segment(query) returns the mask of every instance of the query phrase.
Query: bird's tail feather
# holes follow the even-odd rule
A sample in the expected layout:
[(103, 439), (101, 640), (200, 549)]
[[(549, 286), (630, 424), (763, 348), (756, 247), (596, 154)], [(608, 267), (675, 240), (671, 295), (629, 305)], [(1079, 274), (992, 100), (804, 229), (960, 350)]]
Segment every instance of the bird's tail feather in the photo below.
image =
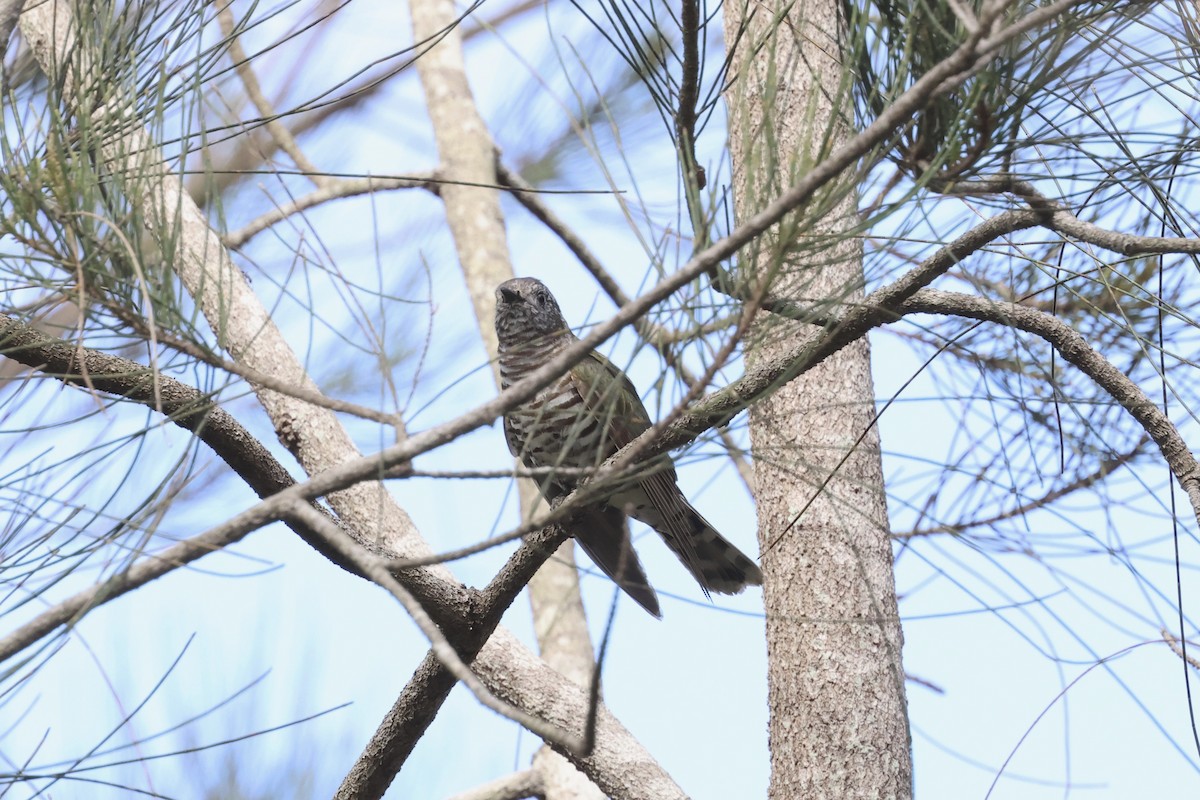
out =
[(689, 552), (685, 555), (683, 548), (674, 548), (672, 538), (666, 541), (705, 590), (722, 594), (734, 594), (742, 592), (749, 585), (762, 585), (762, 573), (757, 564), (726, 539), (688, 502), (683, 499), (686, 508), (685, 521), (691, 532)]
[(661, 613), (656, 595), (632, 546), (631, 538), (624, 512), (609, 506), (598, 506), (581, 511), (568, 525), (576, 541), (598, 567), (605, 573), (627, 594), (647, 611), (656, 617), (661, 618)]
[(642, 486), (654, 502), (628, 503), (625, 509), (633, 516), (656, 530), (705, 591), (723, 594), (738, 594), (749, 585), (762, 585), (762, 574), (757, 564), (721, 535), (690, 503), (674, 485), (652, 478)]

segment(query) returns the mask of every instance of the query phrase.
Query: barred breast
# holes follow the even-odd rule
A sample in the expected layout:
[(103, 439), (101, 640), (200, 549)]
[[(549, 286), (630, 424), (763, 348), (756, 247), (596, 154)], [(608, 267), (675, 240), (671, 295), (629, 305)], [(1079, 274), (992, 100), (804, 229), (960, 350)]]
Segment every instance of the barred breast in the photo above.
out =
[[(509, 412), (505, 418), (505, 432), (510, 450), (528, 467), (554, 467), (585, 468), (599, 465), (612, 451), (601, 420), (586, 408), (584, 400), (576, 390), (568, 374), (541, 390), (534, 398)], [(544, 347), (514, 346), (500, 349), (499, 364), (502, 388), (506, 389), (526, 376), (555, 354), (546, 352)], [(564, 491), (574, 487), (579, 478), (566, 476), (552, 482)]]

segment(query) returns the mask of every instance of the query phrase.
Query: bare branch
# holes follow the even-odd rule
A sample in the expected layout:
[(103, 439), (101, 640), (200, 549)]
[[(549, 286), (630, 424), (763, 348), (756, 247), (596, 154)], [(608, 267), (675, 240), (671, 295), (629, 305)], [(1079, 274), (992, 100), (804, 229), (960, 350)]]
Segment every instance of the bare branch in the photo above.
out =
[(630, 298), (583, 241), (540, 197), (536, 188), (510, 169), (497, 156), (496, 169), (497, 179), (520, 204), (559, 238), (618, 306), (627, 304)]
[(391, 190), (418, 188), (437, 194), (439, 190), (437, 172), (409, 177), (330, 178), (322, 182), (318, 189), (294, 199), (253, 220), (238, 230), (228, 233), (223, 238), (224, 245), (232, 250), (237, 250), (259, 233), (292, 216), (333, 200)]
[(757, 363), (740, 379), (705, 398), (683, 415), (649, 452), (654, 454), (680, 445), (712, 426), (724, 423), (766, 393), (865, 334), (870, 329), (894, 320), (903, 301), (945, 273), (965, 258), (995, 239), (1012, 232), (1035, 226), (1041, 217), (1037, 211), (1021, 209), (1001, 213), (967, 231), (892, 283), (878, 289), (840, 316), (830, 317), (822, 310), (813, 311), (798, 307), (791, 301), (768, 297), (762, 300), (762, 308), (784, 316), (825, 326), (798, 340), (778, 357)]
[[(454, 686), (455, 680), (432, 651), (426, 655), (344, 779), (335, 796), (339, 800), (365, 800), (382, 797)], [(470, 628), (455, 637), (454, 645), (465, 662), (474, 659), (497, 626), (501, 617), (521, 590), (567, 536), (561, 527), (551, 526), (530, 534), (497, 575), (480, 594)]]
[(900, 312), (946, 314), (997, 323), (1035, 334), (1049, 343), (1065, 360), (1074, 365), (1101, 387), (1135, 419), (1158, 446), (1176, 480), (1189, 498), (1196, 518), (1200, 522), (1200, 466), (1174, 424), (1145, 394), (1137, 384), (1091, 347), (1077, 331), (1051, 315), (1019, 304), (999, 303), (955, 292), (926, 289), (915, 294), (902, 304)]
[(1003, 177), (996, 177), (949, 183), (936, 188), (942, 193), (965, 196), (1010, 193), (1028, 202), (1030, 209), (1046, 213), (1040, 224), (1049, 229), (1106, 250), (1128, 256), (1151, 254), (1200, 254), (1200, 238), (1143, 236), (1113, 231), (1081, 219), (1056, 200), (1047, 197), (1029, 182)]
[(382, 560), (369, 553), (324, 516), (306, 504), (297, 503), (285, 512), (286, 516), (295, 519), (320, 535), (328, 547), (338, 553), (360, 573), (393, 595), (429, 640), (432, 651), (442, 666), (467, 687), (481, 704), (516, 722), (545, 740), (580, 754), (586, 754), (588, 743), (585, 737), (568, 733), (495, 697), (459, 657), (458, 653), (422, 606), (390, 573)]
[(275, 109), (263, 93), (250, 61), (241, 45), (240, 39), (235, 28), (231, 3), (226, 3), (218, 9), (217, 19), (231, 60), (247, 94), (263, 120), (266, 128), (275, 142), (292, 160), (295, 165), (319, 188), (325, 188), (331, 181), (305, 155), (287, 127), (280, 119)]
[(448, 798), (448, 800), (522, 800), (526, 798), (536, 798), (540, 800), (545, 797), (539, 772), (534, 769), (528, 769), (494, 780)]

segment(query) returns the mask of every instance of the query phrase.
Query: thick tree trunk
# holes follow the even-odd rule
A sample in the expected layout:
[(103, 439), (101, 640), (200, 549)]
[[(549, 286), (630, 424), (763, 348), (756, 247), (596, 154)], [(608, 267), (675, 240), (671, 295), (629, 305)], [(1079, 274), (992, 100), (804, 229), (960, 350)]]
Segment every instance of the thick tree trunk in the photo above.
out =
[[(751, 411), (767, 629), (772, 798), (841, 797), (897, 798), (911, 796), (911, 764), (896, 596), (878, 436), (872, 425), (874, 410), (869, 348), (863, 339), (786, 385)], [(746, 219), (850, 131), (849, 106), (837, 45), (844, 40), (836, 1), (776, 2), (774, 14), (759, 5), (749, 19), (744, 1), (725, 5), (727, 42), (737, 48), (732, 61), (734, 82), (727, 94), (737, 217)], [(827, 305), (830, 311), (862, 297), (862, 244), (846, 232), (856, 221), (855, 193), (844, 184), (831, 194), (817, 197), (773, 231), (754, 252), (744, 252), (737, 277), (749, 286), (770, 278), (772, 294)], [(792, 341), (801, 325), (764, 314), (757, 320), (747, 355), (751, 361), (768, 358)]]

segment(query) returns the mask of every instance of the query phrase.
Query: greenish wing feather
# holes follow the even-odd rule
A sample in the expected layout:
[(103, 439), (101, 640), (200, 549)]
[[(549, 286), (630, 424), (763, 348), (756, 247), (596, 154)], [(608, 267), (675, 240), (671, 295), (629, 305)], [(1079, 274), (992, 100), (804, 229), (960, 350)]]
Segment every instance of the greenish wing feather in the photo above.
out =
[[(589, 411), (607, 420), (607, 429), (613, 452), (623, 447), (652, 426), (648, 414), (629, 378), (605, 357), (594, 351), (571, 371), (571, 379)], [(663, 525), (658, 531), (701, 583), (707, 597), (707, 591), (694, 547), (692, 531), (688, 525), (683, 507), (686, 503), (676, 484), (676, 472), (669, 458), (661, 457), (654, 468), (638, 477), (637, 484), (662, 517)]]
[(615, 450), (624, 446), (651, 427), (649, 416), (635, 388), (627, 376), (603, 355), (593, 351), (573, 368), (570, 373), (573, 386), (583, 399), (588, 411), (596, 414), (606, 422)]

